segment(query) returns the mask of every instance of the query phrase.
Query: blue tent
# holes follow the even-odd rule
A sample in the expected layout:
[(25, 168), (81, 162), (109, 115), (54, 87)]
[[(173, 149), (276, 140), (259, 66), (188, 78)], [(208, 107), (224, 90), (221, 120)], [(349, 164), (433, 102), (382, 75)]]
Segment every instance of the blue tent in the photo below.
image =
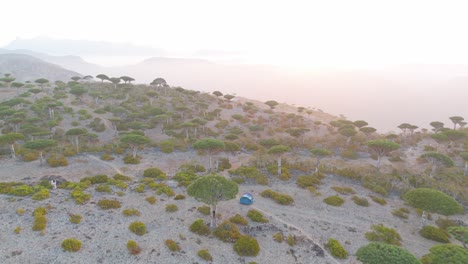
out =
[(250, 205), (252, 204), (254, 200), (253, 196), (249, 193), (245, 193), (240, 199), (240, 203), (246, 205)]

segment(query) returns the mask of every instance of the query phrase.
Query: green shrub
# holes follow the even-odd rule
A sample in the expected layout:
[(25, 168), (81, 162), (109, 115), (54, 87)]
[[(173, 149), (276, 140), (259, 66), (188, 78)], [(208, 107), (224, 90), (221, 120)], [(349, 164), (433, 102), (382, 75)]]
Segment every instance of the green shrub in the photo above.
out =
[(320, 184), (320, 180), (319, 178), (308, 175), (301, 175), (297, 177), (296, 184), (301, 188), (305, 188)]
[(162, 171), (158, 168), (152, 167), (154, 168), (149, 168), (144, 171), (143, 175), (144, 177), (155, 178), (155, 179), (163, 181), (163, 180), (167, 180), (167, 175)]
[(365, 198), (361, 198), (357, 196), (353, 196), (352, 199), (356, 205), (367, 207), (368, 205), (369, 207), (369, 203), (367, 199)]
[(138, 242), (132, 241), (134, 240), (129, 240), (127, 243), (127, 248), (130, 254), (135, 255), (139, 254), (141, 251), (141, 249), (137, 243)]
[(248, 211), (247, 216), (248, 217), (253, 221), (256, 222), (265, 223), (269, 222), (269, 220), (264, 218), (262, 213), (254, 209), (252, 209)]
[(211, 255), (207, 249), (202, 249), (204, 250), (199, 250), (197, 254), (200, 258), (206, 261), (212, 261), (213, 259)]
[(386, 201), (384, 198), (376, 197), (378, 196), (369, 195), (370, 198), (375, 202), (381, 205), (386, 205), (387, 202)]
[(170, 240), (166, 240), (165, 243), (167, 247), (170, 251), (177, 252), (181, 250), (180, 246), (174, 241), (169, 239)]
[(337, 196), (330, 196), (322, 200), (327, 204), (333, 206), (341, 206), (345, 201), (341, 197)]
[(400, 218), (407, 219), (409, 218), (408, 213), (405, 212), (405, 210), (401, 210), (405, 208), (398, 208), (400, 209), (395, 209), (392, 211), (392, 215), (393, 215)]
[(78, 224), (81, 222), (82, 218), (82, 216), (78, 214), (70, 214), (70, 216), (69, 220), (71, 223)]
[(61, 245), (64, 251), (73, 252), (79, 251), (80, 250), (82, 245), (81, 241), (73, 238), (70, 238), (63, 240)]
[(124, 209), (122, 213), (123, 213), (123, 215), (127, 217), (132, 216), (140, 216), (141, 214), (139, 210), (137, 209)]
[(401, 237), (397, 231), (395, 229), (387, 227), (381, 224), (377, 224), (379, 225), (372, 225), (371, 228), (375, 231), (365, 233), (365, 236), (368, 240), (376, 242), (383, 242), (389, 244), (400, 246), (401, 244)]
[(129, 230), (134, 233), (141, 236), (145, 234), (146, 234), (146, 225), (144, 223), (137, 221), (133, 222), (129, 225)]
[(87, 193), (84, 192), (79, 189), (74, 189), (70, 194), (73, 199), (74, 199), (76, 204), (84, 204), (90, 200), (91, 196), (91, 194)]
[(116, 159), (108, 153), (103, 153), (100, 158), (101, 160), (106, 161), (110, 161)]
[(210, 215), (210, 210), (211, 212), (210, 206), (201, 206), (197, 208), (197, 211), (205, 215)]
[(45, 215), (47, 214), (47, 210), (43, 207), (37, 207), (33, 212), (33, 216), (35, 217), (41, 215)]
[(440, 218), (435, 221), (435, 222), (437, 226), (441, 228), (446, 230), (450, 227), (455, 226), (459, 226), (459, 225), (456, 221), (446, 218)]
[(20, 234), (21, 230), (21, 228), (22, 227), (18, 226), (14, 229), (15, 234)]
[(86, 177), (81, 179), (80, 182), (90, 181), (92, 185), (93, 184), (100, 184), (109, 182), (109, 180), (110, 180), (108, 176), (103, 174), (99, 174), (91, 177)]
[(117, 173), (117, 175), (116, 173), (113, 177), (113, 179), (121, 181), (131, 181), (132, 179), (131, 177), (127, 176)]
[(468, 227), (466, 226), (450, 226), (452, 227), (448, 227), (448, 231), (452, 236), (453, 234), (454, 238), (461, 242), (465, 248), (467, 248), (468, 240)]
[(175, 196), (175, 192), (168, 186), (165, 185), (161, 186), (161, 187), (157, 189), (156, 194), (160, 195), (164, 193), (165, 194), (169, 197)]
[(178, 211), (178, 209), (177, 205), (173, 204), (167, 204), (165, 208), (165, 211), (168, 212), (174, 212)]
[(56, 155), (52, 155), (47, 159), (47, 163), (48, 163), (50, 167), (63, 167), (68, 166), (68, 160), (62, 155), (57, 157)]
[(29, 152), (23, 155), (23, 161), (27, 162), (34, 161), (38, 159), (39, 159), (39, 153), (37, 152)]
[(139, 193), (144, 193), (145, 191), (146, 186), (145, 184), (141, 184), (137, 186), (137, 188), (136, 186), (134, 190)]
[(273, 234), (273, 240), (279, 243), (283, 242), (284, 240), (284, 235), (280, 232)]
[(20, 216), (21, 216), (25, 213), (25, 209), (21, 208), (18, 208), (16, 211), (16, 213)]
[(270, 190), (266, 190), (261, 193), (261, 196), (266, 198), (270, 198), (277, 202), (278, 204), (287, 205), (294, 203), (294, 199), (290, 196), (285, 194), (280, 193)]
[(449, 233), (445, 230), (432, 226), (424, 226), (419, 232), (419, 234), (425, 238), (439, 242), (444, 243), (448, 243), (450, 242), (449, 237)]
[(112, 193), (112, 190), (110, 186), (106, 184), (104, 185), (100, 185), (95, 187), (95, 191), (103, 193)]
[(248, 221), (243, 217), (239, 214), (234, 215), (233, 217), (229, 218), (229, 221), (233, 223), (245, 226), (248, 224)]
[(340, 241), (330, 238), (325, 246), (329, 251), (332, 256), (342, 259), (344, 259), (348, 257), (348, 253), (347, 252), (344, 248), (339, 242)]
[(13, 188), (8, 194), (16, 196), (28, 196), (35, 192), (34, 191), (33, 187), (26, 185), (18, 185), (20, 186), (13, 187)]
[(117, 200), (103, 199), (104, 200), (100, 200), (97, 205), (102, 209), (104, 210), (115, 209), (121, 208), (121, 203), (118, 201)]
[(205, 224), (204, 220), (200, 219), (198, 219), (192, 223), (189, 228), (190, 231), (199, 235), (203, 235), (206, 236), (210, 234), (211, 232), (209, 227)]
[(186, 187), (192, 183), (198, 176), (194, 172), (188, 171), (190, 172), (184, 171), (180, 172), (178, 172), (172, 179), (178, 182), (178, 186), (182, 186)]
[(50, 194), (48, 189), (41, 189), (32, 196), (32, 199), (37, 200), (42, 200), (46, 199), (50, 197)]
[(175, 196), (174, 199), (175, 200), (182, 200), (186, 198), (185, 195), (179, 194)]
[(133, 156), (129, 154), (125, 156), (123, 160), (124, 162), (124, 164), (139, 164), (141, 161), (141, 157), (137, 155), (138, 156), (134, 157)]
[(351, 194), (355, 194), (355, 192), (353, 188), (344, 186), (334, 186), (330, 188), (332, 189), (339, 193), (343, 195)]
[(464, 209), (460, 204), (451, 197), (439, 191), (431, 189), (423, 188), (415, 189), (409, 191), (403, 195), (403, 199), (410, 205), (416, 208), (435, 213), (439, 213), (445, 215), (450, 215), (454, 214), (463, 213)]
[(320, 196), (321, 194), (315, 187), (311, 186), (309, 186), (308, 188), (307, 186), (307, 191), (308, 189), (310, 193), (315, 196)]
[(228, 221), (225, 221), (222, 223), (213, 230), (213, 235), (224, 242), (232, 242), (230, 243), (237, 241), (241, 236), (240, 232), (238, 230), (237, 226), (232, 223)]
[(151, 204), (155, 204), (157, 200), (154, 196), (150, 196), (150, 197), (145, 198), (146, 201)]
[(429, 251), (430, 253), (422, 257), (421, 262), (424, 264), (464, 264), (468, 263), (468, 250), (460, 246), (452, 244), (448, 244), (446, 245), (437, 245), (430, 248)]
[(296, 240), (295, 236), (291, 235), (288, 235), (287, 240), (288, 245), (292, 247), (293, 246), (296, 244)]
[(236, 253), (241, 256), (250, 256), (252, 257), (257, 256), (260, 250), (259, 244), (255, 238), (248, 236), (242, 236), (234, 243), (233, 248)]
[(42, 214), (37, 214), (36, 216), (35, 214), (32, 230), (37, 231), (41, 231), (45, 230), (47, 223), (47, 218)]
[(358, 249), (356, 253), (357, 259), (361, 261), (364, 264), (388, 264), (392, 263), (411, 264), (420, 264), (420, 261), (413, 255), (405, 249), (400, 247), (388, 244), (382, 243), (377, 243), (373, 242)]

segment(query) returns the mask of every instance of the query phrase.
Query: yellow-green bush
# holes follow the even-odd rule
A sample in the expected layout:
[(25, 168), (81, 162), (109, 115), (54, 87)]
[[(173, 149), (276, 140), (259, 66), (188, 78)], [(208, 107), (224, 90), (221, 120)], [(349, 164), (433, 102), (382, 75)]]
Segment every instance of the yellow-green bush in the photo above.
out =
[(284, 237), (282, 233), (280, 232), (273, 234), (273, 240), (279, 243), (283, 242), (284, 241)]
[(68, 166), (68, 160), (64, 157), (66, 156), (61, 155), (61, 156), (52, 155), (47, 159), (47, 163), (48, 163), (50, 167), (63, 167)]
[(376, 242), (383, 242), (389, 244), (400, 246), (401, 244), (401, 237), (397, 231), (395, 229), (386, 227), (382, 224), (377, 224), (379, 225), (372, 225), (371, 227), (374, 231), (365, 233), (365, 236), (368, 240)]
[(137, 209), (124, 209), (123, 211), (123, 215), (127, 217), (132, 216), (140, 216), (141, 214), (139, 210)]
[(337, 192), (344, 195), (351, 194), (355, 194), (355, 192), (353, 188), (344, 186), (334, 186), (330, 188)]
[(82, 218), (82, 216), (78, 214), (71, 214), (69, 220), (71, 223), (78, 224), (81, 222)]
[(177, 205), (173, 204), (167, 204), (165, 208), (165, 211), (168, 212), (174, 212), (178, 211), (178, 209)]
[(333, 206), (340, 206), (344, 203), (344, 199), (338, 196), (330, 196), (322, 200), (327, 204)]
[(174, 199), (175, 200), (182, 200), (186, 198), (185, 195), (179, 194), (175, 196)]
[(141, 157), (139, 156), (134, 157), (131, 155), (126, 155), (123, 160), (125, 164), (139, 164), (141, 161)]
[(70, 238), (63, 240), (61, 245), (64, 251), (73, 252), (79, 251), (80, 250), (82, 245), (81, 241), (73, 238)]
[(102, 209), (104, 210), (115, 209), (121, 208), (121, 204), (120, 201), (107, 199), (102, 199), (104, 200), (100, 200), (97, 205)]
[(129, 240), (127, 243), (127, 248), (130, 254), (135, 255), (139, 254), (141, 251), (141, 249), (137, 243), (138, 242), (132, 241), (134, 240)]
[(103, 153), (100, 158), (101, 160), (108, 161), (114, 160), (114, 157), (112, 156), (108, 153)]
[(211, 255), (207, 249), (201, 249), (203, 250), (199, 250), (197, 254), (200, 258), (206, 261), (212, 261), (213, 259)]
[(294, 203), (294, 199), (290, 196), (286, 194), (279, 193), (271, 190), (266, 190), (261, 193), (261, 196), (266, 198), (270, 198), (277, 202), (278, 204), (285, 205), (289, 205), (293, 203)]
[(443, 243), (448, 243), (450, 242), (449, 238), (450, 236), (448, 232), (446, 230), (432, 226), (424, 226), (419, 232), (419, 234), (425, 238), (435, 241)]
[(454, 214), (463, 213), (464, 209), (458, 202), (451, 197), (439, 191), (431, 189), (423, 188), (415, 189), (409, 191), (403, 195), (403, 199), (410, 205), (416, 208), (435, 213), (446, 215), (450, 215)]
[(154, 196), (150, 196), (150, 197), (145, 198), (146, 201), (151, 204), (155, 204), (157, 200)]
[(356, 205), (362, 206), (365, 207), (369, 206), (369, 203), (367, 199), (366, 198), (362, 198), (357, 196), (353, 196), (352, 199)]
[(45, 230), (47, 223), (47, 218), (42, 214), (37, 214), (36, 216), (35, 214), (32, 230), (37, 231), (41, 231)]
[(266, 223), (270, 221), (264, 217), (262, 213), (254, 209), (252, 209), (248, 211), (247, 216), (248, 217), (253, 221), (255, 222)]
[(344, 259), (348, 257), (348, 253), (347, 252), (344, 248), (339, 242), (340, 241), (330, 238), (325, 246), (329, 251), (332, 256), (342, 259)]
[(233, 223), (245, 226), (248, 224), (248, 221), (243, 217), (239, 214), (234, 215), (233, 217), (229, 218), (229, 221)]
[(189, 228), (190, 231), (197, 234), (206, 236), (210, 234), (211, 233), (210, 229), (205, 223), (202, 219), (198, 219), (192, 223)]
[(181, 250), (180, 246), (174, 241), (169, 239), (170, 240), (166, 240), (165, 243), (167, 247), (170, 251), (177, 252)]
[[(420, 262), (417, 258), (404, 248), (384, 243), (377, 243), (373, 242), (366, 245), (358, 249), (356, 253), (357, 259), (359, 260), (364, 264), (387, 264), (393, 263), (416, 264), (420, 264)], [(439, 263), (445, 263), (444, 261)]]
[(242, 236), (234, 243), (233, 248), (236, 253), (241, 256), (253, 256), (251, 257), (257, 256), (260, 250), (260, 247), (256, 239), (252, 237), (248, 236)]
[(143, 223), (139, 221), (134, 221), (136, 222), (132, 222), (129, 226), (129, 230), (134, 233), (141, 236), (145, 234), (146, 234), (146, 225)]
[(113, 177), (113, 179), (120, 181), (131, 181), (132, 179), (131, 177), (117, 173), (117, 175), (116, 173)]
[(50, 197), (49, 190), (47, 189), (41, 189), (32, 196), (32, 199), (37, 200), (44, 200)]
[(384, 198), (379, 197), (371, 195), (368, 196), (375, 202), (381, 205), (386, 205), (387, 202), (386, 201)]
[(35, 192), (34, 191), (33, 187), (26, 185), (18, 185), (20, 186), (13, 187), (8, 193), (8, 194), (16, 196), (28, 196)]
[(197, 211), (205, 215), (210, 215), (210, 206), (201, 206), (197, 208)]
[(38, 159), (39, 159), (39, 153), (37, 152), (28, 152), (23, 155), (23, 161), (27, 162), (34, 161)]
[(225, 221), (222, 223), (213, 230), (213, 235), (224, 242), (234, 242), (239, 239), (241, 235), (236, 225), (228, 221)]
[(153, 167), (154, 168), (149, 168), (144, 171), (143, 175), (144, 177), (155, 178), (155, 179), (163, 181), (163, 180), (167, 180), (167, 175), (161, 170), (159, 168)]
[(395, 209), (392, 211), (392, 215), (393, 215), (400, 218), (407, 219), (409, 218), (408, 213), (403, 209), (405, 208), (398, 208), (400, 209)]
[(105, 185), (99, 185), (95, 187), (95, 191), (97, 192), (106, 193), (112, 193), (112, 188), (107, 184), (103, 184)]
[(83, 192), (83, 191), (79, 189), (74, 189), (70, 194), (73, 199), (74, 199), (76, 204), (84, 204), (90, 200), (91, 196), (91, 194)]

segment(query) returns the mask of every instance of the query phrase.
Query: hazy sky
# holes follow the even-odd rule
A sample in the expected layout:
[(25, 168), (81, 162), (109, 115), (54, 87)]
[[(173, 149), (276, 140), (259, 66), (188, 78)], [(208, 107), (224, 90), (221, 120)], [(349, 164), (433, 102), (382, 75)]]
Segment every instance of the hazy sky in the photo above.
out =
[(342, 0), (305, 1), (243, 0), (230, 1), (216, 0), (173, 0), (169, 1), (141, 0), (124, 1), (114, 0), (15, 0), (2, 3), (0, 46), (4, 46), (17, 37), (28, 38), (39, 36), (76, 39), (103, 40), (115, 42), (129, 42), (161, 48), (171, 51), (188, 52), (199, 50), (213, 50), (240, 53), (251, 62), (271, 63), (302, 67), (345, 66), (359, 67), (379, 64), (402, 63), (468, 63), (468, 34), (466, 34), (468, 1), (394, 0)]

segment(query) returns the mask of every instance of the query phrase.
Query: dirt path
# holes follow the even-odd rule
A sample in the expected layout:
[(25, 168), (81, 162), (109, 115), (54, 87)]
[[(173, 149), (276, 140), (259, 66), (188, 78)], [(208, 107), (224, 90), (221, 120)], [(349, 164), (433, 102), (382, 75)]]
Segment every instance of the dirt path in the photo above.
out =
[(87, 154), (86, 153), (86, 157), (94, 160), (98, 162), (98, 163), (105, 164), (107, 166), (111, 168), (116, 172), (120, 174), (125, 174), (118, 168), (113, 163), (109, 163), (104, 161), (100, 159), (95, 156)]

